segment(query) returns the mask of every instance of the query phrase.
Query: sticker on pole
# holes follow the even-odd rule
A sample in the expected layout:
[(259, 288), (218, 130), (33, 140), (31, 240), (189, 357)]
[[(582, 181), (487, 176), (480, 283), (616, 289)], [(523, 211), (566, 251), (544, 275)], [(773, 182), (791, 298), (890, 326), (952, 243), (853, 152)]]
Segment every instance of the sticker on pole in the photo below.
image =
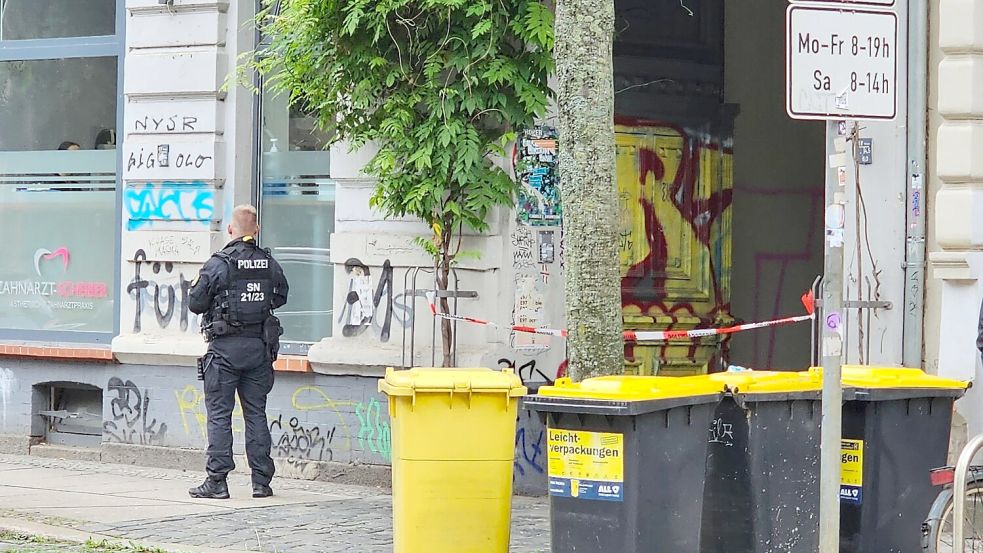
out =
[(786, 17), (786, 106), (789, 116), (794, 119), (868, 119), (891, 120), (897, 116), (898, 60), (898, 16), (892, 11), (865, 9), (844, 10), (838, 7), (792, 5), (788, 7)]
[(863, 441), (842, 439), (841, 444), (841, 478), (840, 497), (843, 502), (858, 504), (862, 504), (863, 470)]
[(549, 492), (551, 496), (604, 501), (624, 501), (624, 434), (552, 429), (548, 429), (547, 440), (548, 460)]

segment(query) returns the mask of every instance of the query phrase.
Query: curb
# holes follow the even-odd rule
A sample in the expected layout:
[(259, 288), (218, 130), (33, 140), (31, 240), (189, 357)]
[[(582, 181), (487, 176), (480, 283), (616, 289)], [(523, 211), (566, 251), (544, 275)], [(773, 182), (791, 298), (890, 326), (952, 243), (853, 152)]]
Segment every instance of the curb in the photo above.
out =
[(109, 535), (83, 531), (65, 527), (12, 518), (0, 518), (0, 528), (13, 532), (42, 537), (53, 540), (82, 543), (91, 540), (105, 543), (115, 546), (137, 546), (149, 549), (157, 549), (170, 553), (256, 553), (252, 551), (154, 542), (149, 542), (141, 540), (123, 539)]

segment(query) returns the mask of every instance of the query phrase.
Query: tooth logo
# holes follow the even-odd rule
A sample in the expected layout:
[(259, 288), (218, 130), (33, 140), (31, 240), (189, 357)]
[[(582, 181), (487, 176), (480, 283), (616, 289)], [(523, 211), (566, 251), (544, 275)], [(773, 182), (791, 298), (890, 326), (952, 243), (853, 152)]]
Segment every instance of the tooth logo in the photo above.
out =
[(68, 249), (64, 247), (60, 247), (53, 252), (43, 248), (37, 250), (34, 254), (34, 265), (37, 275), (41, 277), (41, 271), (40, 264), (42, 260), (50, 260), (61, 257), (64, 270), (67, 270), (70, 256)]

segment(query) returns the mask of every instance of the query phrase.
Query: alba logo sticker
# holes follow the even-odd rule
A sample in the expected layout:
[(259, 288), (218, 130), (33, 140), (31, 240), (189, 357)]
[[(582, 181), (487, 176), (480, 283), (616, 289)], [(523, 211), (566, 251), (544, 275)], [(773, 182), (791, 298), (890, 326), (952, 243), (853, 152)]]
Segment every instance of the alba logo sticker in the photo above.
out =
[(67, 271), (70, 255), (68, 249), (64, 247), (60, 247), (53, 252), (43, 248), (37, 250), (34, 254), (34, 265), (37, 275), (41, 276), (40, 262), (43, 260), (52, 260), (60, 257), (62, 260), (63, 269)]

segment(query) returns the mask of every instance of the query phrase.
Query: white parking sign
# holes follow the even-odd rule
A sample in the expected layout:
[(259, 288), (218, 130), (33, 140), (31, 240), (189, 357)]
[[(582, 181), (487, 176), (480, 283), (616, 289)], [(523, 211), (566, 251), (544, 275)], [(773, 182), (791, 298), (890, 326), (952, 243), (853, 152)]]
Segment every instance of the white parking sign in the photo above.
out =
[(858, 9), (847, 11), (834, 7), (807, 6), (793, 4), (788, 7), (786, 21), (787, 51), (787, 77), (786, 104), (788, 115), (794, 119), (893, 119), (897, 113), (898, 20), (896, 14), (890, 11)]

